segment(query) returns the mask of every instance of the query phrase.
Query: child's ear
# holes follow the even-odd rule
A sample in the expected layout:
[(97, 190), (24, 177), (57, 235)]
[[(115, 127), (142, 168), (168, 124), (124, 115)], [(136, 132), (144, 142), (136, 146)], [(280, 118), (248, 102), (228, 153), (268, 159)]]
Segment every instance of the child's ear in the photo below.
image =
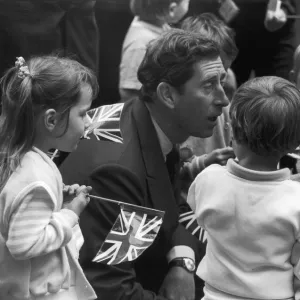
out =
[(176, 13), (176, 9), (178, 4), (175, 2), (171, 2), (169, 6), (169, 16), (172, 18), (174, 18)]
[(51, 132), (53, 132), (58, 122), (58, 115), (55, 109), (49, 109), (45, 111), (44, 116), (44, 124), (47, 130)]
[(296, 83), (295, 72), (296, 71), (292, 70), (289, 72), (289, 80), (294, 83)]

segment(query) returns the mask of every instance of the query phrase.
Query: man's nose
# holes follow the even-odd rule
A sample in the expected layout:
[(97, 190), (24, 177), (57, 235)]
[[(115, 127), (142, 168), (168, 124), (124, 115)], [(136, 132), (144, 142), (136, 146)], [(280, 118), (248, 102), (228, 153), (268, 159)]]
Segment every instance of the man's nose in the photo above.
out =
[(217, 96), (216, 94), (217, 105), (224, 107), (229, 105), (230, 102), (229, 101), (228, 97), (227, 97), (223, 87), (221, 85), (220, 88), (218, 91)]

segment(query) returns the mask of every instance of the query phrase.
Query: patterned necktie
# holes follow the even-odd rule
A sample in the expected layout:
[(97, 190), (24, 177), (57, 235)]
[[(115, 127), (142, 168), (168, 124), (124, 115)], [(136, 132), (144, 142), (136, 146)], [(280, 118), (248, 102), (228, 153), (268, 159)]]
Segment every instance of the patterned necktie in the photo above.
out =
[(174, 146), (171, 151), (166, 157), (166, 164), (168, 171), (171, 183), (174, 185), (176, 177), (177, 173), (178, 174), (180, 166), (180, 157), (178, 149), (176, 146)]

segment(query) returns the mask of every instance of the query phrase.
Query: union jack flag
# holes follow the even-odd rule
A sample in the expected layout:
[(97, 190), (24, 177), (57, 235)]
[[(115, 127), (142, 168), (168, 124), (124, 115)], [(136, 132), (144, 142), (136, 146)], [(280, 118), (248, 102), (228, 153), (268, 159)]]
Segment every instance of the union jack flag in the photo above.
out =
[(163, 221), (164, 212), (143, 207), (131, 206), (124, 203), (121, 207), (120, 213), (112, 228), (106, 238), (99, 251), (93, 260), (93, 262), (103, 262), (109, 265), (113, 265), (128, 261), (132, 261), (138, 258), (154, 241), (159, 231)]
[[(105, 140), (120, 143), (124, 142), (121, 134), (120, 123), (121, 116), (124, 105), (124, 103), (119, 103), (117, 104), (101, 106), (95, 109), (93, 109), (87, 112), (87, 116), (89, 119), (91, 124), (88, 129), (84, 132), (83, 138), (88, 139), (90, 134), (94, 134), (97, 140)], [(57, 149), (53, 149), (47, 153), (49, 157), (53, 160), (60, 157), (61, 152)]]
[(206, 243), (207, 239), (207, 234), (205, 230), (198, 225), (195, 215), (193, 211), (191, 211), (184, 213), (180, 214), (179, 219), (179, 223), (181, 223), (190, 233), (198, 238), (202, 243)]
[(84, 138), (89, 138), (89, 134), (94, 134), (98, 140), (106, 140), (115, 142), (122, 143), (123, 141), (120, 128), (120, 122), (122, 111), (125, 103), (119, 103), (117, 104), (101, 106), (95, 109), (93, 109), (87, 112), (87, 115), (90, 120), (91, 124), (84, 134)]

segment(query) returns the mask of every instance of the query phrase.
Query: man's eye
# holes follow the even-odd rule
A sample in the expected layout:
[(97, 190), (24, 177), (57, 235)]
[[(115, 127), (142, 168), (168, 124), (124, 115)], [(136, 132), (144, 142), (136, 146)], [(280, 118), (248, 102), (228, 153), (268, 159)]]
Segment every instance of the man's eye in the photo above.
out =
[(222, 87), (224, 87), (226, 83), (226, 81), (221, 81), (220, 83)]
[(209, 82), (204, 84), (204, 88), (210, 88), (214, 85), (213, 84), (212, 82)]

